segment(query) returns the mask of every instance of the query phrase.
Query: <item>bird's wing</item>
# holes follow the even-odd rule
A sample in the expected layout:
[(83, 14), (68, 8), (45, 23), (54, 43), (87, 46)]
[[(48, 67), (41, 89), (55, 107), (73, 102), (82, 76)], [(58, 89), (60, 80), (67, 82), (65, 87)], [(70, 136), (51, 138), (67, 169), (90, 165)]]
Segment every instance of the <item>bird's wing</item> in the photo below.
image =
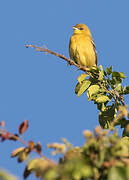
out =
[(91, 39), (91, 43), (92, 43), (95, 54), (96, 58), (96, 66), (98, 62), (97, 55), (96, 46), (94, 41), (95, 40)]

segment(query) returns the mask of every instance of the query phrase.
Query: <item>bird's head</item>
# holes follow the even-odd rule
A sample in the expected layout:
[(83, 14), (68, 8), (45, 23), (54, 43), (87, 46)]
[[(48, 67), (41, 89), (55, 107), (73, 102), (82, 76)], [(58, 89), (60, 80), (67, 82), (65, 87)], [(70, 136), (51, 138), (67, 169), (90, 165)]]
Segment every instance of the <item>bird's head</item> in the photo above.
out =
[(74, 33), (75, 34), (85, 34), (91, 36), (91, 33), (88, 27), (89, 26), (87, 26), (84, 24), (80, 24), (82, 23), (78, 24), (74, 26), (73, 25)]

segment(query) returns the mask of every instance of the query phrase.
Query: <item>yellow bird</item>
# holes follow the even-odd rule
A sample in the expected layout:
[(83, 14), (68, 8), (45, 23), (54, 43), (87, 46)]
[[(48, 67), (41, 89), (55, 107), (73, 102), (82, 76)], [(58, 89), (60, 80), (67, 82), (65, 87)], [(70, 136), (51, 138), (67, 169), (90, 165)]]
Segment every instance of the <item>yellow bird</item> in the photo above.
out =
[(88, 27), (84, 24), (78, 24), (74, 26), (73, 27), (74, 31), (73, 34), (70, 39), (69, 48), (69, 52), (70, 58), (78, 64), (84, 66), (88, 68), (93, 68), (91, 67), (97, 66), (97, 56), (95, 44), (92, 38), (91, 32), (90, 31)]

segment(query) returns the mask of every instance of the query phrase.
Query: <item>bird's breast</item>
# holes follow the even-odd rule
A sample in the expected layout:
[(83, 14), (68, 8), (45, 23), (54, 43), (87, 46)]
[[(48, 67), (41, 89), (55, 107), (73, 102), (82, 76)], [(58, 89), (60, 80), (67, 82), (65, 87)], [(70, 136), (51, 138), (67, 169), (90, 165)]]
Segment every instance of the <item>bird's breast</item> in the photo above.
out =
[(69, 49), (70, 57), (72, 59), (77, 63), (84, 66), (89, 67), (94, 66), (95, 64), (95, 54), (92, 42), (91, 43), (91, 38), (89, 36), (79, 35), (74, 35), (71, 37)]

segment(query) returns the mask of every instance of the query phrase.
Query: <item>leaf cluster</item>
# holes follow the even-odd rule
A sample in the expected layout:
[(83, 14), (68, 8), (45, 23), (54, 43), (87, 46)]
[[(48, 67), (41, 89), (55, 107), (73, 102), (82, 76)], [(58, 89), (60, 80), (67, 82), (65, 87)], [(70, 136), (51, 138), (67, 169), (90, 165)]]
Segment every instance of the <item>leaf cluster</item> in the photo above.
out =
[[(24, 146), (20, 147), (16, 149), (11, 153), (11, 157), (17, 157), (18, 163), (25, 162), (26, 166), (23, 175), (25, 179), (31, 174), (33, 174), (38, 178), (46, 180), (103, 180), (107, 179), (108, 180), (118, 180), (129, 179), (129, 137), (126, 136), (122, 138), (119, 136), (117, 131), (113, 131), (112, 133), (108, 130), (103, 130), (98, 125), (95, 129), (93, 134), (90, 130), (84, 130), (83, 134), (85, 141), (84, 145), (80, 147), (74, 147), (67, 139), (62, 139), (63, 143), (56, 143), (48, 144), (48, 148), (55, 149), (52, 153), (54, 156), (58, 153), (62, 155), (57, 163), (52, 160), (41, 154), (42, 147), (39, 143), (35, 143), (31, 140), (27, 143), (19, 136), (15, 139), (6, 138), (4, 141), (2, 139), (3, 138), (2, 133), (7, 132), (12, 138), (13, 134), (6, 130), (4, 122), (0, 122), (1, 128), (4, 129), (0, 131), (2, 142), (8, 140), (20, 141)], [(26, 120), (18, 127), (19, 133), (23, 134), (27, 129), (28, 125), (28, 121)], [(30, 158), (31, 152), (36, 152), (41, 157), (37, 158)], [(122, 112), (123, 113), (127, 113), (121, 105), (120, 114), (117, 116), (123, 116)], [(129, 127), (128, 125), (126, 131), (129, 132)], [(1, 176), (3, 180), (7, 180), (3, 178), (5, 176)], [(6, 176), (9, 177), (9, 175)]]
[(123, 129), (128, 123), (128, 119), (125, 118), (129, 116), (126, 114), (120, 118), (118, 119), (119, 118), (115, 119), (119, 111), (119, 109), (122, 105), (126, 110), (128, 106), (125, 106), (124, 98), (124, 94), (125, 95), (129, 94), (129, 86), (124, 86), (122, 85), (123, 79), (125, 79), (126, 78), (123, 72), (119, 72), (115, 71), (112, 70), (112, 65), (109, 69), (107, 66), (106, 70), (106, 72), (100, 64), (100, 67), (94, 68), (90, 69), (92, 70), (87, 71), (87, 74), (81, 74), (78, 78), (78, 82), (75, 88), (75, 92), (79, 98), (82, 94), (87, 93), (88, 101), (93, 101), (97, 106), (98, 111), (99, 109), (99, 122), (102, 128), (111, 128), (113, 124), (115, 126), (120, 124)]
[(41, 158), (32, 159), (27, 165), (24, 174), (24, 178), (28, 177), (29, 174), (34, 173), (36, 177), (39, 177), (45, 180), (101, 180), (118, 180), (129, 179), (129, 138), (127, 137), (120, 138), (116, 130), (111, 135), (107, 129), (103, 131), (100, 127), (96, 127), (94, 133), (93, 133), (88, 130), (84, 130), (83, 134), (85, 138), (85, 144), (81, 147), (75, 147), (71, 146), (71, 148), (66, 146), (67, 149), (62, 158), (60, 158), (59, 162), (56, 164), (53, 163)]

